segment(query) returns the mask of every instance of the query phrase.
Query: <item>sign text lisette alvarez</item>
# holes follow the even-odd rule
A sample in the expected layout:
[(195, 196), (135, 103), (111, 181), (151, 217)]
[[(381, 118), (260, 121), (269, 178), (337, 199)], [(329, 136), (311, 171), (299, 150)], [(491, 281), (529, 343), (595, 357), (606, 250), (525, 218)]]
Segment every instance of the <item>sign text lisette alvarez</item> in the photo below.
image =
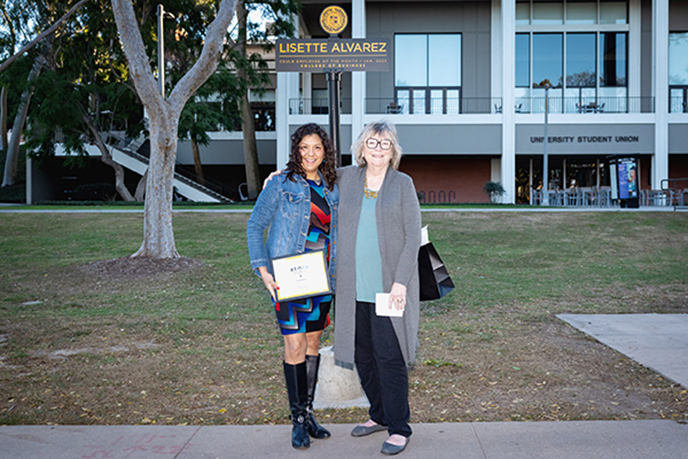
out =
[(389, 55), (390, 51), (389, 39), (312, 39), (310, 40), (277, 40), (276, 47), (276, 71), (312, 72), (325, 71), (333, 69), (341, 71), (389, 71), (390, 67)]

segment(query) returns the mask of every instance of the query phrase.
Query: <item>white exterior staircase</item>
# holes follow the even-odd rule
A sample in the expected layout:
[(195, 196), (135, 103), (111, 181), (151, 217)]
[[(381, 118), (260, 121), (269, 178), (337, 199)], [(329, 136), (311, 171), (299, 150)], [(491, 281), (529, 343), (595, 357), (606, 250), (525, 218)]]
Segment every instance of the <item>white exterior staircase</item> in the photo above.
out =
[[(224, 203), (232, 202), (232, 199), (224, 196), (219, 192), (202, 185), (191, 179), (175, 172), (174, 177), (173, 185), (177, 193), (191, 201), (199, 202)], [(148, 167), (149, 159), (145, 156), (138, 153), (137, 150), (145, 143), (146, 139), (143, 135), (122, 148), (118, 148), (108, 145), (109, 150), (113, 160), (120, 164), (124, 167), (140, 175), (144, 174)], [(101, 156), (100, 150), (95, 145), (86, 145), (85, 148), (89, 156)], [(61, 143), (56, 146), (56, 156), (65, 156), (66, 153)]]

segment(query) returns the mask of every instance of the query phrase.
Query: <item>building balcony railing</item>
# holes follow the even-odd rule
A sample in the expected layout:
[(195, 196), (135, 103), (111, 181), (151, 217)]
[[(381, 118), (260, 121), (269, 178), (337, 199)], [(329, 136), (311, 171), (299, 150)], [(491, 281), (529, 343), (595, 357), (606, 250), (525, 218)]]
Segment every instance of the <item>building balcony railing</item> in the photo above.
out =
[(422, 98), (414, 100), (401, 98), (366, 98), (365, 103), (365, 114), (429, 114), (433, 115), (452, 114), (484, 114), (499, 113), (502, 105), (502, 98), (491, 98), (487, 97), (477, 98), (461, 97), (463, 98), (451, 98), (440, 97), (436, 98)]
[(685, 97), (681, 96), (670, 97), (670, 113), (688, 113), (688, 102)]
[[(289, 113), (293, 115), (309, 114), (329, 114), (329, 102), (328, 98), (320, 98), (306, 99), (298, 98), (289, 100)], [(342, 98), (340, 101), (340, 114), (352, 114), (352, 109), (351, 98)]]
[[(365, 114), (401, 115), (418, 114), (443, 115), (470, 114), (499, 114), (503, 112), (502, 98), (479, 97), (473, 98), (464, 97), (455, 99), (445, 98), (426, 98), (415, 100), (396, 98), (365, 98)], [(655, 112), (655, 97), (549, 97), (549, 113), (572, 114), (634, 114)], [(290, 114), (328, 114), (329, 110), (328, 99), (298, 99), (289, 99)], [(514, 106), (514, 113), (521, 114), (536, 113), (544, 113), (545, 97), (517, 97)], [(342, 114), (351, 114), (352, 107), (350, 97), (340, 100), (340, 109)], [(671, 106), (672, 112), (684, 111), (683, 105), (676, 103)]]
[[(615, 114), (624, 113), (655, 113), (655, 101), (654, 97), (571, 97), (564, 98), (560, 97), (549, 97), (549, 113), (573, 113), (590, 114), (611, 113)], [(532, 98), (516, 98), (517, 113), (544, 113), (545, 105), (545, 97), (536, 97)]]

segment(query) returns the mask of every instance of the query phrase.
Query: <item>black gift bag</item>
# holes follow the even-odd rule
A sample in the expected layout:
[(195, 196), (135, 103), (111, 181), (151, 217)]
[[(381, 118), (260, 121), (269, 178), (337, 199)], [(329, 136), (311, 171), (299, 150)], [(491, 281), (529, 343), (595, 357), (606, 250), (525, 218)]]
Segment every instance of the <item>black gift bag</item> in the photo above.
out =
[(418, 259), (420, 290), (420, 300), (423, 301), (433, 300), (441, 298), (454, 289), (454, 285), (443, 262), (442, 261), (432, 243), (428, 242), (420, 247)]

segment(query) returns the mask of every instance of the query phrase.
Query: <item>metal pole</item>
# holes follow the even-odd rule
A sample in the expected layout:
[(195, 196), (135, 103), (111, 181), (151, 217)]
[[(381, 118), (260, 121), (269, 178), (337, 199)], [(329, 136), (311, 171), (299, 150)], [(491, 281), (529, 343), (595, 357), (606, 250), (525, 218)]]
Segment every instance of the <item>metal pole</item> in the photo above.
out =
[(341, 130), (340, 125), (340, 94), (341, 72), (335, 70), (331, 70), (327, 73), (329, 105), (328, 109), (330, 130), (330, 136), (336, 151), (337, 161), (338, 166), (342, 166), (341, 143), (341, 138), (340, 134)]
[(165, 12), (162, 4), (158, 4), (157, 10), (158, 20), (158, 79), (162, 96), (165, 97), (165, 73), (164, 50), (164, 27), (163, 20)]
[(549, 206), (548, 178), (548, 94), (549, 86), (545, 86), (545, 97), (544, 136), (543, 163), (543, 194), (542, 205)]

